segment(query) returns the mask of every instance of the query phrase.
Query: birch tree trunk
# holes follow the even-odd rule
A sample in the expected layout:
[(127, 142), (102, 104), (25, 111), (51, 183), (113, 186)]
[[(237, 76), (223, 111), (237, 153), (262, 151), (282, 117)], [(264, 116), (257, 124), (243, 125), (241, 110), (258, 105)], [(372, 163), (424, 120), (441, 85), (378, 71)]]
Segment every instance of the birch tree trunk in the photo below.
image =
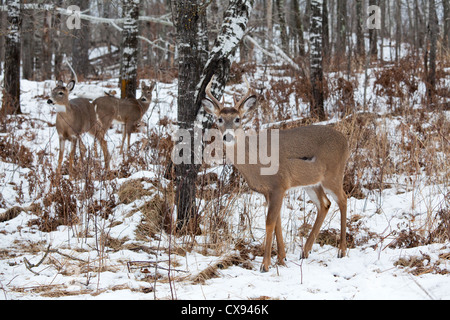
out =
[(8, 27), (5, 42), (5, 61), (4, 82), (4, 86), (2, 106), (2, 115), (21, 114), (20, 101), (20, 66), (21, 44), (21, 37), (20, 33), (21, 25), (21, 0), (9, 0), (7, 3), (7, 15)]
[(121, 89), (121, 98), (136, 98), (137, 82), (138, 52), (138, 25), (140, 0), (123, 0), (123, 17), (125, 20), (123, 26), (122, 38), (120, 72), (119, 85)]
[(229, 78), (229, 73), (235, 52), (244, 36), (254, 2), (254, 0), (231, 0), (225, 13), (223, 22), (216, 40), (213, 47), (210, 52), (208, 60), (204, 68), (199, 82), (197, 87), (196, 114), (199, 113), (199, 118), (203, 118), (204, 114), (201, 108), (201, 102), (205, 95), (205, 90), (213, 75), (216, 75), (211, 92), (217, 99), (221, 98), (226, 84)]
[(320, 121), (325, 120), (324, 101), (323, 78), (323, 51), (322, 34), (323, 30), (322, 23), (323, 16), (322, 12), (323, 6), (323, 0), (311, 0), (310, 40), (310, 78), (312, 89), (312, 99), (310, 109), (312, 117), (317, 117)]

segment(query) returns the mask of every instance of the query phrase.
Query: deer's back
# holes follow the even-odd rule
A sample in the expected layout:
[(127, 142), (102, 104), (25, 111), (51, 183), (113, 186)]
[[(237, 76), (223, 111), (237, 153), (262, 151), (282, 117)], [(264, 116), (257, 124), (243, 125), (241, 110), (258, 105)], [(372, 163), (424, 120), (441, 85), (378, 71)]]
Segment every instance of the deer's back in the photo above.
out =
[(136, 121), (140, 120), (142, 109), (136, 99), (121, 99), (114, 97), (107, 96), (96, 99), (93, 103), (97, 113), (101, 122), (111, 124), (113, 120), (121, 122), (130, 121)]
[[(277, 151), (270, 138), (271, 134), (268, 130), (267, 149), (272, 163), (263, 165), (258, 157), (258, 164), (241, 164), (236, 165), (237, 169), (243, 174), (248, 184), (254, 190), (266, 194), (273, 190), (278, 188), (287, 189), (298, 186), (314, 185), (320, 183), (327, 175), (342, 174), (349, 155), (347, 140), (341, 133), (327, 126), (307, 126), (279, 131), (279, 140), (278, 159), (273, 153)], [(269, 175), (261, 175), (261, 168), (268, 168), (274, 165), (274, 161), (278, 161), (278, 170), (275, 174)], [(260, 136), (259, 149), (261, 146), (261, 138)]]

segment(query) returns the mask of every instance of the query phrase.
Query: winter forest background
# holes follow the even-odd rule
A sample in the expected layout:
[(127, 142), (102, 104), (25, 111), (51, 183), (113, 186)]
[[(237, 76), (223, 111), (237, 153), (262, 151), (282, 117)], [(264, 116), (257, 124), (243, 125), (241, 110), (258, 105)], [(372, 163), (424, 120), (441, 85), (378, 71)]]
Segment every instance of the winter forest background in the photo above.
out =
[[(46, 1), (0, 0), (0, 297), (7, 299), (38, 299), (42, 298), (183, 299), (449, 299), (450, 244), (449, 175), (448, 159), (450, 144), (450, 0), (355, 0), (131, 0), (50, 0)], [(268, 275), (258, 273), (263, 256), (265, 198), (251, 191), (237, 171), (230, 165), (215, 166), (171, 163), (172, 135), (177, 127), (193, 131), (198, 120), (206, 127), (214, 125), (200, 107), (206, 86), (214, 75), (212, 94), (227, 104), (246, 93), (245, 76), (258, 97), (258, 107), (245, 124), (249, 128), (273, 127), (283, 129), (309, 124), (328, 124), (347, 135), (351, 152), (345, 175), (345, 190), (349, 198), (347, 240), (349, 244), (348, 258), (336, 259), (339, 236), (339, 214), (334, 202), (309, 259), (299, 261), (300, 250), (313, 224), (316, 208), (301, 189), (290, 192), (284, 202), (282, 216), (288, 259), (287, 268), (274, 265)], [(59, 144), (55, 126), (56, 111), (46, 103), (57, 80), (68, 81), (77, 80), (71, 97), (98, 98), (106, 93), (120, 97), (140, 97), (142, 83), (156, 82), (152, 102), (131, 140), (131, 146), (124, 155), (119, 153), (123, 128), (115, 123), (106, 136), (112, 158), (110, 171), (104, 170), (101, 151), (97, 153), (92, 136), (81, 136), (87, 151), (84, 158), (77, 149), (74, 176), (70, 176), (65, 156), (62, 178), (56, 174)]]

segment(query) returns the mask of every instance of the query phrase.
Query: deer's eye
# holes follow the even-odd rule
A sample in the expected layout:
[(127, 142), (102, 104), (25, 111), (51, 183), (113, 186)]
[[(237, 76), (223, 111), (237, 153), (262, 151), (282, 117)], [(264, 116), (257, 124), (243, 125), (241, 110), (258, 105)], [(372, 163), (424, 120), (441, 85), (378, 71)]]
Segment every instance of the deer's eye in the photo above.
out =
[(235, 120), (235, 123), (240, 123), (241, 119), (240, 121), (240, 118), (235, 118), (234, 122)]
[(223, 122), (223, 118), (219, 118), (218, 121), (221, 125)]
[(63, 92), (59, 92), (58, 94), (59, 96), (63, 96)]

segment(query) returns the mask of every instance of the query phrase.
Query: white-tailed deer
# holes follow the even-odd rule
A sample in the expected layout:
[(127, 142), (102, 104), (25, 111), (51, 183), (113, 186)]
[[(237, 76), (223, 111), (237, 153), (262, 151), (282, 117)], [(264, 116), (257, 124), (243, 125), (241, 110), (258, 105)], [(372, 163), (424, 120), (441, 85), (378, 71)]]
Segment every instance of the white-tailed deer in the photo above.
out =
[[(272, 175), (263, 175), (261, 169), (268, 166), (258, 160), (256, 164), (245, 163), (241, 164), (234, 159), (229, 159), (244, 177), (251, 189), (264, 195), (268, 204), (268, 212), (266, 220), (266, 234), (264, 256), (261, 271), (267, 272), (269, 268), (271, 257), (273, 234), (276, 234), (278, 254), (278, 263), (283, 265), (286, 256), (282, 233), (282, 229), (280, 213), (285, 193), (290, 189), (296, 187), (304, 187), (319, 211), (314, 225), (303, 249), (302, 257), (307, 259), (331, 204), (325, 193), (329, 193), (337, 202), (341, 213), (341, 231), (339, 251), (338, 257), (345, 257), (347, 248), (346, 239), (346, 223), (347, 199), (343, 187), (344, 170), (349, 156), (349, 151), (346, 138), (340, 133), (329, 127), (316, 125), (301, 127), (279, 131), (279, 164), (278, 171)], [(226, 145), (234, 147), (234, 157), (238, 156), (238, 145), (243, 142), (242, 138), (252, 140), (241, 130), (243, 118), (249, 110), (255, 107), (257, 99), (253, 94), (247, 81), (248, 92), (239, 102), (234, 99), (235, 107), (224, 107), (211, 93), (211, 87), (212, 79), (206, 90), (207, 97), (202, 102), (205, 111), (217, 117), (217, 124)], [(245, 160), (249, 160), (249, 148), (245, 147)], [(271, 145), (271, 141), (267, 140), (267, 144)], [(270, 146), (265, 150), (271, 150)]]
[(74, 88), (76, 82), (72, 80), (65, 87), (63, 81), (58, 81), (56, 87), (52, 90), (51, 97), (48, 101), (48, 104), (57, 106), (56, 128), (58, 133), (60, 146), (57, 173), (60, 174), (65, 148), (65, 141), (68, 140), (72, 142), (72, 149), (69, 158), (69, 173), (72, 174), (73, 163), (77, 142), (80, 141), (81, 150), (85, 150), (84, 146), (80, 138), (82, 134), (87, 133), (91, 134), (94, 138), (100, 142), (103, 152), (105, 164), (105, 168), (109, 170), (109, 163), (110, 159), (107, 147), (107, 143), (104, 139), (105, 132), (97, 119), (95, 111), (93, 106), (88, 99), (80, 98), (69, 100), (69, 94)]
[(142, 96), (138, 99), (131, 98), (121, 99), (108, 95), (94, 100), (93, 104), (99, 120), (102, 124), (103, 128), (105, 131), (109, 129), (114, 121), (119, 122), (124, 124), (123, 136), (120, 152), (122, 154), (126, 135), (127, 137), (127, 150), (130, 145), (130, 139), (131, 133), (135, 131), (143, 116), (148, 110), (152, 100), (152, 93), (156, 83), (152, 82), (149, 87), (142, 81)]

